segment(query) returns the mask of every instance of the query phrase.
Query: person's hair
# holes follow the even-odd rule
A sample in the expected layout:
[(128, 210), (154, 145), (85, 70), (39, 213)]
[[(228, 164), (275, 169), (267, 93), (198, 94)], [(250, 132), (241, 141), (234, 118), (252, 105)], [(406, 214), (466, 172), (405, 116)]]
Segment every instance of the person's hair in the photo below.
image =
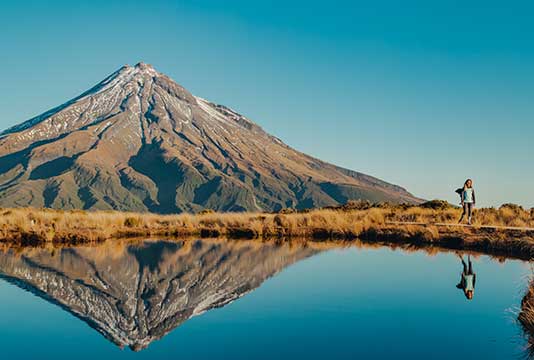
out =
[(472, 184), (472, 179), (467, 179), (464, 184), (464, 189), (467, 189), (468, 187), (468, 183), (471, 182)]
[(464, 292), (465, 297), (469, 300), (472, 300), (473, 299), (473, 295), (474, 295), (472, 290), (468, 290)]

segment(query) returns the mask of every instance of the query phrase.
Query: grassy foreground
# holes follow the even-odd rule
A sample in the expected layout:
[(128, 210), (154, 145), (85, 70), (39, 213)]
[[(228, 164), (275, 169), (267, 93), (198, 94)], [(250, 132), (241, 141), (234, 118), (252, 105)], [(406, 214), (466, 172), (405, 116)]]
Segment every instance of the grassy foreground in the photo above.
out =
[[(499, 208), (476, 209), (473, 227), (453, 227), (432, 225), (438, 223), (456, 223), (462, 211), (441, 201), (432, 201), (418, 206), (379, 204), (356, 201), (340, 207), (297, 212), (291, 209), (286, 209), (279, 213), (216, 213), (165, 215), (111, 211), (101, 211), (89, 212), (77, 210), (69, 211), (30, 208), (0, 209), (0, 241), (21, 245), (37, 245), (45, 243), (70, 244), (97, 242), (112, 238), (142, 236), (150, 237), (159, 236), (177, 237), (181, 236), (253, 238), (275, 238), (285, 239), (300, 237), (319, 239), (340, 239), (349, 240), (358, 238), (370, 241), (429, 243), (451, 248), (485, 250), (530, 258), (534, 251), (534, 231), (480, 228), (481, 225), (524, 227), (534, 228), (534, 209), (527, 210), (512, 204), (504, 205)], [(431, 225), (395, 224), (392, 222), (417, 222)]]

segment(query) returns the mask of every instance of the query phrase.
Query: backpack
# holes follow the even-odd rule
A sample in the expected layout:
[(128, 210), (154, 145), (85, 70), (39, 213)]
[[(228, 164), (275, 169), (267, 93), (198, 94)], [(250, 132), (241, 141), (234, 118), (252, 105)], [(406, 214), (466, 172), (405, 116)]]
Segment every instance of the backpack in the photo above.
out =
[(459, 188), (455, 190), (455, 194), (456, 192), (460, 197), (461, 199), (462, 197), (462, 195), (464, 190), (463, 188)]

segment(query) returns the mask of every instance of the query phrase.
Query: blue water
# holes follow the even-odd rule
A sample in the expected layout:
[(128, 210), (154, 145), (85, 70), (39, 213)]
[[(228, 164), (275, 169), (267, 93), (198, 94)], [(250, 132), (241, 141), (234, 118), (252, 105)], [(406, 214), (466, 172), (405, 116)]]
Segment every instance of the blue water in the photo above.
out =
[[(516, 321), (517, 313), (531, 271), (528, 263), (515, 260), (500, 262), (486, 256), (472, 258), (477, 278), (474, 298), (470, 302), (457, 287), (462, 267), (458, 255), (451, 252), (440, 252), (430, 255), (423, 251), (407, 252), (385, 248), (344, 248), (319, 252), (280, 269), (279, 273), (267, 279), (257, 288), (228, 305), (205, 312), (188, 320), (160, 339), (154, 341), (144, 350), (134, 352), (127, 348), (122, 350), (84, 322), (57, 305), (4, 280), (0, 280), (0, 346), (2, 359), (168, 359), (296, 359), (370, 359), (415, 358), (449, 359), (457, 357), (468, 359), (503, 359), (518, 358), (524, 355), (524, 335)], [(152, 250), (146, 257), (163, 256)], [(69, 266), (77, 267), (69, 259)]]

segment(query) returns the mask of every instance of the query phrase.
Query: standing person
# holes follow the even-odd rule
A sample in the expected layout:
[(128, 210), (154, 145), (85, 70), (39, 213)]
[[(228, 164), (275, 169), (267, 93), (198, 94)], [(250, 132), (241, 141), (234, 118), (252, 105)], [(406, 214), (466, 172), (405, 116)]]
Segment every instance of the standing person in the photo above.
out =
[(473, 272), (472, 264), (471, 259), (469, 254), (468, 257), (468, 264), (466, 264), (462, 256), (458, 255), (461, 259), (463, 267), (463, 271), (462, 271), (460, 283), (456, 285), (457, 288), (463, 290), (465, 297), (469, 300), (473, 299), (476, 281), (476, 273)]
[(466, 215), (468, 216), (468, 224), (471, 225), (472, 218), (472, 214), (476, 201), (475, 192), (473, 186), (473, 182), (471, 179), (467, 179), (465, 183), (461, 192), (461, 203), (463, 210), (459, 223), (461, 223)]

